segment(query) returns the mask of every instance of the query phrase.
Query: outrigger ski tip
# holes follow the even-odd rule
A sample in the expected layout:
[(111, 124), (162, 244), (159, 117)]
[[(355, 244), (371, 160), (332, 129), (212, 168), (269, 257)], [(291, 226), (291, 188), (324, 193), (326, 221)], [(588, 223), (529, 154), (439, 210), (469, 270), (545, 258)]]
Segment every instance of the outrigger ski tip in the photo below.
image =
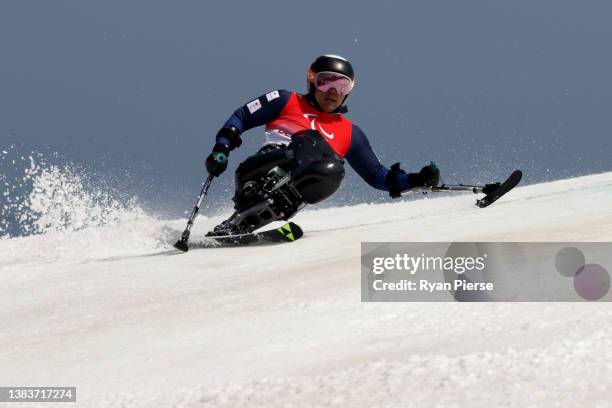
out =
[(184, 252), (187, 252), (189, 248), (188, 247), (187, 242), (182, 240), (177, 241), (173, 246), (177, 249)]
[(481, 208), (485, 208), (496, 201), (501, 197), (518, 185), (522, 178), (522, 172), (519, 170), (515, 170), (504, 182), (490, 189), (490, 191), (482, 191), (486, 193), (484, 198), (476, 200), (476, 205)]

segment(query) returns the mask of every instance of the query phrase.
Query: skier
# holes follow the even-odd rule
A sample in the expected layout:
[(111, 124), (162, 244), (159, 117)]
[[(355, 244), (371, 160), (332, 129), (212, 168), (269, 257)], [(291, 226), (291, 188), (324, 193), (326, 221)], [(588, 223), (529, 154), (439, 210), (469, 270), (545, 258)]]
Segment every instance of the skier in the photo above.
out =
[(344, 159), (372, 187), (389, 192), (392, 198), (399, 197), (402, 191), (418, 187), (438, 186), (439, 171), (433, 162), (416, 173), (405, 173), (396, 162), (390, 169), (382, 165), (374, 153), (364, 132), (343, 115), (348, 111), (345, 102), (355, 84), (355, 76), (351, 62), (337, 55), (321, 55), (311, 64), (307, 72), (307, 94), (300, 94), (283, 90), (272, 91), (255, 99), (236, 110), (217, 133), (214, 147), (204, 163), (211, 176), (219, 176), (227, 169), (229, 153), (241, 145), (241, 134), (252, 128), (265, 125), (267, 141), (262, 148), (239, 165), (235, 175), (235, 214), (208, 234), (218, 236), (251, 232), (273, 221), (290, 218), (307, 203), (316, 203), (328, 197), (337, 190), (344, 175)]

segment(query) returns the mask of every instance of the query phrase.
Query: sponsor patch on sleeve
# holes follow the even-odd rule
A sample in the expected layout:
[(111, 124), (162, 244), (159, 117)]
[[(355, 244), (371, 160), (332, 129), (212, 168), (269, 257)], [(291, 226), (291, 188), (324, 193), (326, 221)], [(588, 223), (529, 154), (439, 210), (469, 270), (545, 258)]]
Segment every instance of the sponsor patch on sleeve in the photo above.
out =
[(266, 93), (266, 98), (268, 102), (280, 97), (278, 90), (275, 91), (273, 91), (267, 94)]
[(260, 99), (256, 99), (246, 105), (250, 113), (252, 114), (258, 110), (262, 107), (261, 102), (258, 100)]

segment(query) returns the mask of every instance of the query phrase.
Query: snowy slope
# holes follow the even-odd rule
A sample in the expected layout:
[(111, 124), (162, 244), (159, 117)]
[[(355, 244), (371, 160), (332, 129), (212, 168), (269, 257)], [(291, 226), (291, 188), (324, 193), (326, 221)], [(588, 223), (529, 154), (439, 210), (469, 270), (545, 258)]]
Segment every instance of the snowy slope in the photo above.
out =
[[(303, 239), (291, 244), (227, 249), (201, 249), (178, 255), (168, 247), (182, 228), (185, 220), (157, 221), (140, 212), (114, 218), (114, 223), (74, 231), (0, 240), (0, 322), (0, 385), (77, 385), (78, 406), (206, 407), (229, 406), (349, 406), (353, 407), (466, 406), (612, 406), (612, 309), (606, 304), (503, 304), (414, 303), (366, 304), (360, 302), (360, 241), (612, 241), (612, 172), (518, 188), (488, 209), (475, 209), (473, 195), (436, 196), (420, 200), (305, 211), (294, 219), (307, 232)], [(196, 240), (220, 219), (199, 217), (192, 236)]]

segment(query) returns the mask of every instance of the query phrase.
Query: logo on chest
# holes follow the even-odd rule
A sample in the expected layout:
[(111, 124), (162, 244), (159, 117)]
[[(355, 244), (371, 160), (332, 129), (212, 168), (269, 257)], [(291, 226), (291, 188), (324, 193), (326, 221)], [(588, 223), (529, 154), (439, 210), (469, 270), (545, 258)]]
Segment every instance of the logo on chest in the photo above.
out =
[(303, 115), (306, 119), (310, 120), (311, 129), (314, 130), (320, 131), (324, 136), (331, 140), (334, 139), (334, 134), (333, 132), (329, 133), (325, 131), (321, 125), (317, 120), (318, 115), (316, 114), (308, 113), (304, 113)]

